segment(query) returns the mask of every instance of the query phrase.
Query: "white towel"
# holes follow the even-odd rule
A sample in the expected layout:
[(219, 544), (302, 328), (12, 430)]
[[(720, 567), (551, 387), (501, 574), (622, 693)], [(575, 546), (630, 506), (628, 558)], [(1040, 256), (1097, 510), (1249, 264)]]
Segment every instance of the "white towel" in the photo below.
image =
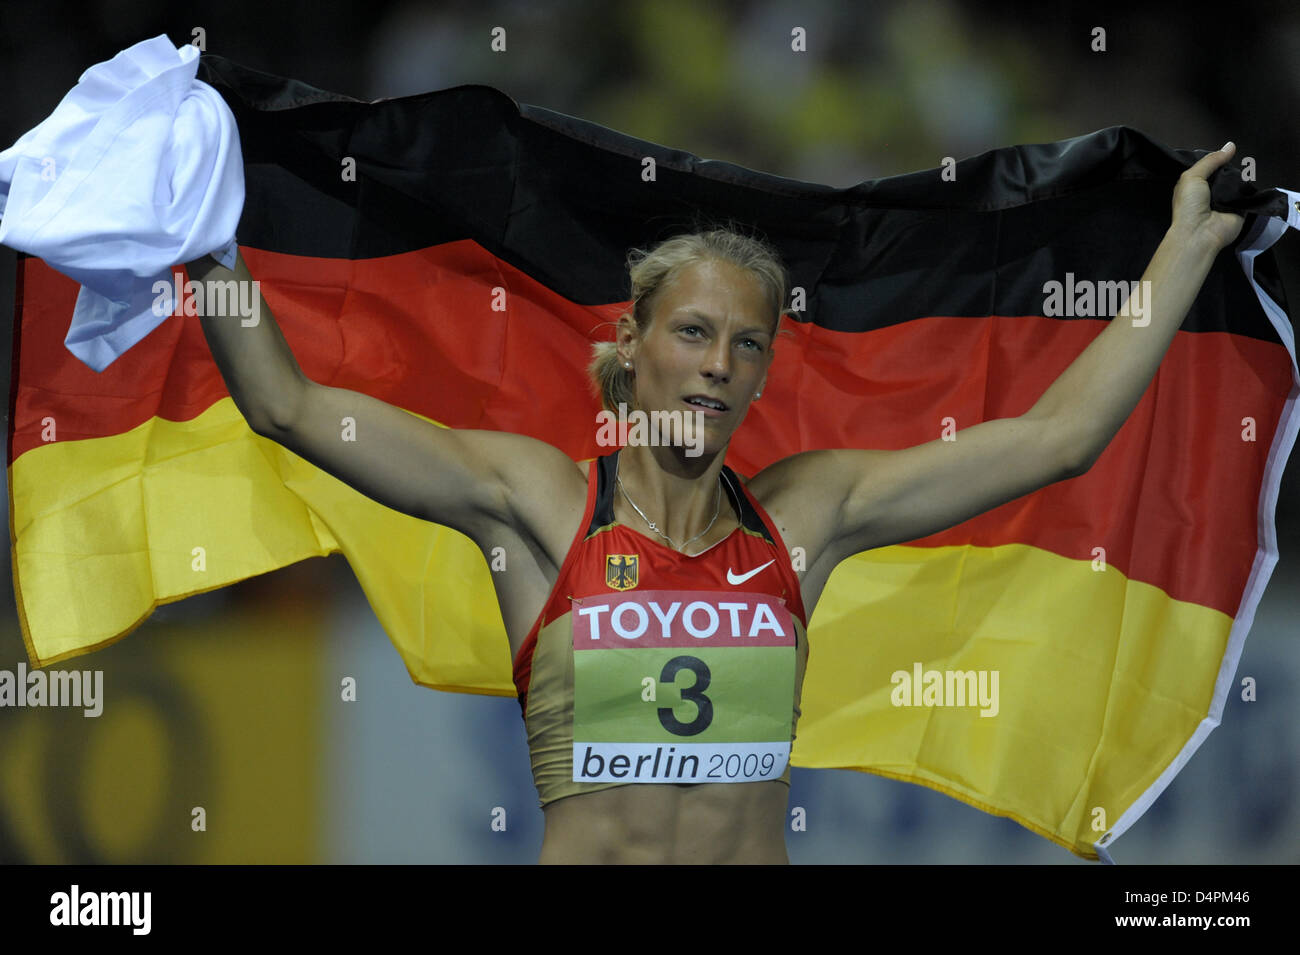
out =
[(0, 155), (0, 243), (39, 257), (82, 285), (64, 345), (88, 366), (100, 372), (172, 314), (171, 291), (159, 298), (153, 284), (163, 280), (171, 290), (171, 267), (211, 253), (230, 268), (236, 257), (235, 234), (245, 196), (241, 150), (233, 114), (214, 88), (196, 79), (199, 51), (191, 45), (174, 47), (164, 34), (141, 42), (86, 70), (50, 116)]

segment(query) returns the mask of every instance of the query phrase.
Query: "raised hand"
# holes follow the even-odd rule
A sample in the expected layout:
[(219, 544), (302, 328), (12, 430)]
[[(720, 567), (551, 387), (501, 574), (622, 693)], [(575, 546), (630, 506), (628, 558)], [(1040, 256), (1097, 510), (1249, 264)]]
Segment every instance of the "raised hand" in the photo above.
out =
[(1182, 234), (1189, 239), (1204, 241), (1217, 252), (1236, 240), (1244, 222), (1244, 217), (1237, 214), (1211, 210), (1208, 177), (1232, 158), (1236, 151), (1235, 144), (1228, 142), (1222, 149), (1207, 154), (1182, 174), (1174, 191), (1172, 203), (1173, 215), (1171, 230)]

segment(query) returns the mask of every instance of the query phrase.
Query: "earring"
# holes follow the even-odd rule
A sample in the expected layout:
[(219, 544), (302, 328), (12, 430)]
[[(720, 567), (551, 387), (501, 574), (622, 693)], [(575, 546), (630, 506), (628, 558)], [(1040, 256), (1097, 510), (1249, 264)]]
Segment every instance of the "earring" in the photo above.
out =
[(761, 396), (761, 391), (754, 394), (754, 398), (757, 399)]

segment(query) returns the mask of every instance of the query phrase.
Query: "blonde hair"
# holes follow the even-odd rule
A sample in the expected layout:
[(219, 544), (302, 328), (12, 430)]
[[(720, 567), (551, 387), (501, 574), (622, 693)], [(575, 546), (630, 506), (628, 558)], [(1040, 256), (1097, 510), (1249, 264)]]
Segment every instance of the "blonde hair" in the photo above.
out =
[[(655, 299), (684, 266), (704, 261), (721, 261), (737, 266), (758, 278), (767, 296), (774, 332), (778, 329), (788, 285), (788, 275), (777, 251), (766, 241), (740, 233), (731, 227), (674, 236), (649, 250), (633, 249), (627, 258), (631, 284), (631, 309), (623, 315), (632, 317), (641, 336), (648, 331)], [(589, 377), (605, 408), (615, 412), (622, 402), (630, 409), (635, 407), (635, 375), (620, 363), (616, 342), (593, 343), (593, 357), (588, 366)]]

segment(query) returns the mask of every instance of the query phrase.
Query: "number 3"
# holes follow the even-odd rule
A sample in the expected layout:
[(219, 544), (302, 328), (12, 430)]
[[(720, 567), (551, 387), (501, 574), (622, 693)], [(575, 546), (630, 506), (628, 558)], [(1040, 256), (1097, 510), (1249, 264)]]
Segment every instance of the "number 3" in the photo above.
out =
[(681, 700), (696, 704), (697, 712), (696, 718), (687, 724), (677, 720), (671, 707), (658, 708), (659, 719), (665, 730), (676, 735), (687, 736), (699, 734), (710, 725), (713, 717), (713, 702), (702, 692), (709, 686), (711, 675), (707, 665), (700, 659), (687, 656), (678, 656), (666, 662), (660, 677), (660, 682), (673, 683), (678, 672), (684, 669), (690, 670), (697, 678), (692, 686), (680, 690)]

